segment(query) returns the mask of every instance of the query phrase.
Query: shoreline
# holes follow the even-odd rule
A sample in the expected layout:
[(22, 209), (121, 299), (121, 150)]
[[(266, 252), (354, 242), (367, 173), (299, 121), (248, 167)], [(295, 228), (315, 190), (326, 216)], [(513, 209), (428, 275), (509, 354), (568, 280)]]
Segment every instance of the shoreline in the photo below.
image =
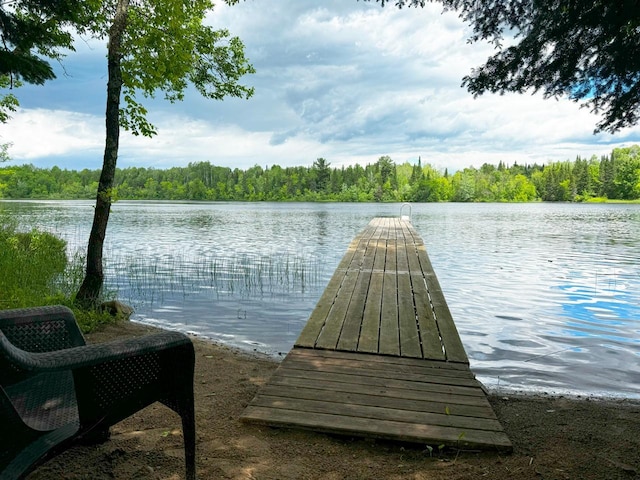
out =
[[(487, 395), (499, 397), (505, 396), (556, 398), (562, 397), (580, 401), (580, 400), (614, 402), (627, 402), (640, 405), (640, 396), (636, 397), (630, 396), (619, 395), (609, 392), (602, 392), (602, 394), (595, 394), (584, 392), (577, 393), (569, 390), (559, 391), (528, 390), (519, 388), (505, 389), (489, 386), (476, 377), (481, 384), (483, 389)], [(289, 352), (284, 352), (270, 353), (261, 351), (256, 348), (252, 350), (193, 332), (185, 332), (189, 337), (196, 341), (200, 341), (213, 344), (225, 348), (236, 351), (239, 355), (246, 355), (250, 358), (254, 358), (272, 361), (279, 365)], [(166, 328), (133, 320), (129, 320), (130, 324), (153, 330), (162, 330)], [(170, 329), (174, 331), (182, 331), (178, 329)], [(471, 371), (476, 375), (472, 367)]]
[[(461, 449), (331, 435), (311, 431), (277, 428), (242, 423), (237, 419), (258, 390), (274, 372), (280, 363), (257, 352), (249, 352), (192, 336), (196, 352), (195, 381), (198, 479), (266, 480), (347, 480), (378, 479), (444, 480), (488, 478), (497, 480), (518, 479), (634, 479), (640, 476), (640, 402), (566, 398), (547, 395), (490, 394), (489, 399), (514, 447), (513, 454), (503, 455), (493, 451), (472, 451)], [(29, 476), (30, 480), (55, 478), (68, 479), (112, 479), (175, 480), (184, 478), (184, 455), (179, 417), (160, 404), (154, 404), (113, 427), (110, 440), (95, 447), (74, 447), (46, 463)], [(98, 343), (124, 336), (134, 336), (153, 332), (156, 328), (129, 322), (121, 322), (87, 335), (89, 343)]]

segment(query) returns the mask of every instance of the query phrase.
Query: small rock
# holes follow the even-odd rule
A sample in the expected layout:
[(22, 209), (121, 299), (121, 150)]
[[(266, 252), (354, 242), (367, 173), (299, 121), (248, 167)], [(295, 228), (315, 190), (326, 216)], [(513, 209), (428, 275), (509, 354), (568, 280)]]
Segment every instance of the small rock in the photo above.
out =
[(112, 316), (127, 320), (129, 319), (134, 310), (132, 307), (116, 300), (113, 300), (104, 302), (100, 305), (100, 310), (107, 312)]

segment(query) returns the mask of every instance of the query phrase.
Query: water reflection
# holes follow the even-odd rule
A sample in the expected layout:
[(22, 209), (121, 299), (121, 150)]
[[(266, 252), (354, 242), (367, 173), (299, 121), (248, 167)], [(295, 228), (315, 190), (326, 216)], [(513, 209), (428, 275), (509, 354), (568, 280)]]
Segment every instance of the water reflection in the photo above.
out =
[[(426, 204), (412, 206), (413, 222), (425, 243), (475, 372), (490, 387), (613, 394), (640, 397), (640, 267), (640, 207), (636, 205), (503, 204)], [(191, 332), (247, 348), (277, 354), (289, 351), (353, 236), (374, 216), (397, 216), (401, 205), (357, 204), (304, 204), (168, 203), (117, 202), (110, 219), (105, 256), (108, 285), (136, 307), (135, 320)], [(93, 216), (92, 202), (0, 202), (0, 208), (17, 217), (28, 228), (33, 225), (54, 231), (69, 241), (70, 250), (84, 248)]]

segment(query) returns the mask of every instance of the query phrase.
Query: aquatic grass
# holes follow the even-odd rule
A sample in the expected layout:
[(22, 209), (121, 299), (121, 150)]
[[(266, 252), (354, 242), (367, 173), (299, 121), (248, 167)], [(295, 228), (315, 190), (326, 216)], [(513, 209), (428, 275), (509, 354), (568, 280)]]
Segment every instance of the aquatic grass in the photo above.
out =
[(286, 295), (296, 291), (304, 292), (311, 288), (315, 288), (322, 276), (322, 262), (310, 255), (287, 252), (274, 252), (270, 254), (258, 254), (245, 252), (229, 255), (212, 253), (201, 255), (194, 255), (187, 252), (176, 252), (160, 255), (141, 255), (135, 254), (121, 255), (110, 253), (105, 256), (107, 280), (111, 288), (116, 289), (119, 296), (133, 303), (155, 304), (162, 301), (169, 296), (177, 295), (185, 298), (191, 295), (204, 294), (219, 298), (225, 296), (242, 298)]
[(69, 257), (65, 269), (54, 279), (54, 289), (65, 297), (69, 298), (73, 298), (75, 294), (78, 290), (84, 278), (86, 263), (86, 255), (80, 250), (72, 253), (70, 259)]

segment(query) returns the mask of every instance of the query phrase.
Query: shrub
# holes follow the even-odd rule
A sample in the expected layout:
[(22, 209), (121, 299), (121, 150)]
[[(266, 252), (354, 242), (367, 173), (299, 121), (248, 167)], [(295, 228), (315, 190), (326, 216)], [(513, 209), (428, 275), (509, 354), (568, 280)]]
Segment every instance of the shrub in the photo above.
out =
[(0, 214), (0, 309), (18, 308), (56, 304), (64, 304), (72, 309), (83, 332), (88, 332), (104, 324), (113, 322), (114, 318), (107, 313), (99, 311), (82, 311), (73, 306), (73, 297), (83, 278), (84, 257), (76, 253), (69, 262), (66, 252), (66, 242), (50, 233), (36, 230), (27, 233), (18, 231), (15, 221)]
[(35, 230), (25, 233), (17, 231), (14, 222), (0, 217), (0, 307), (5, 308), (29, 306), (35, 304), (42, 305), (44, 300), (51, 292), (55, 283), (67, 266), (66, 247), (65, 241), (49, 233)]

